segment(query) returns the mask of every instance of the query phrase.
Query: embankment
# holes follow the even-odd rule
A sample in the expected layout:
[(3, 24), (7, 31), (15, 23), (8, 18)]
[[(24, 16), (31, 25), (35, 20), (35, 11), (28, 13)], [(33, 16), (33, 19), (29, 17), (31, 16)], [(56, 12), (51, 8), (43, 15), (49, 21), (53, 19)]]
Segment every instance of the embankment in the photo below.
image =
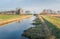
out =
[(0, 26), (3, 25), (16, 21), (22, 21), (23, 19), (31, 17), (33, 15), (25, 15), (27, 16), (23, 16), (12, 19), (7, 20), (0, 22)]
[(32, 39), (45, 39), (45, 32), (44, 32), (42, 24), (38, 17), (37, 16), (35, 20), (33, 20), (33, 23), (32, 23), (34, 27), (32, 27), (24, 31), (24, 34), (23, 32), (22, 36)]

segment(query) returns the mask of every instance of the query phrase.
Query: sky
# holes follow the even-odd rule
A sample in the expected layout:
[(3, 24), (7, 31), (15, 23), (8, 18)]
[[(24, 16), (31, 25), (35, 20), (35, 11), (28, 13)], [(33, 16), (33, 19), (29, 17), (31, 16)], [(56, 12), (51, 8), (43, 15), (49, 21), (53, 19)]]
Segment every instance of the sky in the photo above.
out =
[(26, 10), (35, 11), (37, 13), (41, 12), (43, 9), (49, 9), (56, 10), (60, 10), (60, 0), (0, 0), (0, 11), (13, 10), (15, 10), (17, 8), (23, 8), (21, 9)]

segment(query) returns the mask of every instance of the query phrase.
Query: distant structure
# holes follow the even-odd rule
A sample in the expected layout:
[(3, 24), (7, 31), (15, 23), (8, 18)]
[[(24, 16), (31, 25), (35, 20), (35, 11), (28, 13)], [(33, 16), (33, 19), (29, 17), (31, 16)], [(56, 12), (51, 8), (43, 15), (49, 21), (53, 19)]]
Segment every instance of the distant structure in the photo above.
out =
[(16, 14), (20, 15), (24, 12), (23, 11), (20, 7), (20, 9), (18, 9), (10, 11), (4, 11), (0, 12), (0, 14)]
[(30, 14), (32, 12), (28, 10), (24, 12), (27, 14)]
[(60, 14), (60, 11), (57, 11), (57, 14)]
[(17, 14), (21, 15), (23, 13), (23, 9), (21, 8), (17, 10)]
[(60, 11), (56, 11), (48, 9), (46, 10), (45, 8), (40, 14), (44, 15), (49, 14), (60, 14)]
[(40, 14), (44, 14), (42, 15), (48, 14), (47, 10), (44, 9)]

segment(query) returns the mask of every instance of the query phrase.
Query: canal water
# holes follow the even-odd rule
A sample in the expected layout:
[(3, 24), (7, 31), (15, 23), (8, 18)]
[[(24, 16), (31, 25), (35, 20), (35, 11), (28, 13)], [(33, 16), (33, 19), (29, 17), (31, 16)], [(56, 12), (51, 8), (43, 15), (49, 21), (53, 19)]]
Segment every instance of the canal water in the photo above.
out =
[(33, 17), (25, 19), (20, 22), (17, 21), (15, 22), (4, 25), (1, 27), (0, 28), (0, 39), (29, 39), (27, 38), (22, 36), (23, 31), (31, 27), (33, 27), (33, 25), (31, 24), (35, 18), (34, 15)]

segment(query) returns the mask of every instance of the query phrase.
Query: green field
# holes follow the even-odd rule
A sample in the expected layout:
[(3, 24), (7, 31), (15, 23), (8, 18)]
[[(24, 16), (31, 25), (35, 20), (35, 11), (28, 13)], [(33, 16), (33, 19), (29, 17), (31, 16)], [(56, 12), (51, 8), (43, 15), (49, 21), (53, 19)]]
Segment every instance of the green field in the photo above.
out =
[(16, 18), (21, 16), (19, 15), (0, 15), (0, 21), (11, 19)]
[(60, 18), (55, 17), (51, 16), (43, 16), (44, 19), (49, 28), (52, 32), (52, 33), (55, 37), (56, 39), (60, 39)]
[(43, 16), (44, 18), (45, 19), (52, 23), (52, 24), (56, 25), (57, 28), (60, 28), (60, 18), (51, 16)]

